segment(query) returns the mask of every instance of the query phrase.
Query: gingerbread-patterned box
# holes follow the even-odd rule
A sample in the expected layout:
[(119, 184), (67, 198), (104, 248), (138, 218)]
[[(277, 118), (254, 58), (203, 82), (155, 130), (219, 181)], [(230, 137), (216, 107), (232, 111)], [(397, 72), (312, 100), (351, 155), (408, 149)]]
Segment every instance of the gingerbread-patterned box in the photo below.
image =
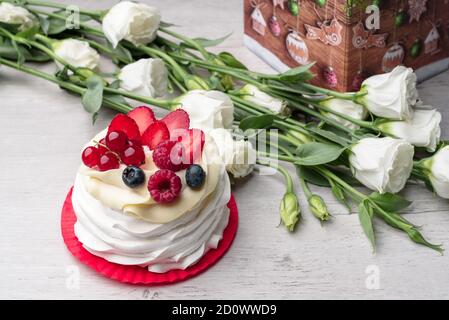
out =
[(283, 72), (290, 68), (315, 62), (312, 70), (316, 75), (313, 83), (341, 91), (354, 91), (358, 89), (365, 78), (372, 75), (391, 71), (396, 65), (405, 65), (416, 70), (421, 81), (449, 68), (449, 0), (289, 0), (244, 0), (245, 33), (244, 37), (245, 45), (278, 71)]

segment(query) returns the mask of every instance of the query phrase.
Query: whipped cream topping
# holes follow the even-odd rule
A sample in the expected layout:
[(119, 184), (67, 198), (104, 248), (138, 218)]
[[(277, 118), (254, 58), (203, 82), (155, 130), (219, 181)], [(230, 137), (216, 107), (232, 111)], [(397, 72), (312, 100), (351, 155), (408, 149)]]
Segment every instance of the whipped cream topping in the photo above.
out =
[[(229, 210), (226, 206), (230, 199), (230, 182), (223, 164), (216, 160), (218, 153), (214, 141), (207, 136), (201, 164), (206, 173), (206, 183), (198, 190), (193, 190), (186, 186), (184, 179), (185, 170), (177, 172), (184, 182), (180, 197), (170, 204), (158, 204), (151, 198), (145, 184), (141, 187), (134, 189), (127, 188), (120, 179), (125, 166), (104, 172), (95, 171), (82, 165), (77, 175), (72, 196), (73, 207), (77, 217), (75, 233), (79, 240), (88, 251), (109, 261), (124, 265), (135, 265), (147, 267), (149, 271), (161, 273), (174, 269), (184, 269), (196, 263), (209, 249), (217, 247), (229, 220)], [(145, 150), (147, 156), (146, 163), (142, 168), (148, 177), (157, 170), (151, 159), (151, 151)], [(94, 140), (102, 137), (105, 133), (100, 133)]]

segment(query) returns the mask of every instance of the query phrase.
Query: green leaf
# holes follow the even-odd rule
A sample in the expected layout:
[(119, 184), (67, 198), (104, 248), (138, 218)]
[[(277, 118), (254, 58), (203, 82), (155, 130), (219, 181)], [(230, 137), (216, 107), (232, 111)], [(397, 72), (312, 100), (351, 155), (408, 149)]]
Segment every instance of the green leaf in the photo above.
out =
[(100, 113), (96, 112), (92, 114), (92, 124), (93, 126), (96, 122), (98, 118), (99, 114)]
[(330, 131), (318, 128), (317, 128), (315, 124), (309, 124), (306, 126), (308, 130), (330, 141), (346, 147), (350, 145), (349, 144), (348, 141), (343, 138), (335, 133)]
[(35, 34), (39, 32), (40, 28), (40, 26), (38, 25), (34, 25), (33, 27), (29, 28), (26, 30), (20, 32), (15, 35), (18, 37), (19, 37), (23, 38), (28, 39), (32, 38)]
[(104, 99), (107, 99), (113, 102), (114, 102), (126, 105), (130, 107), (131, 107), (130, 105), (123, 96), (115, 94), (105, 93), (103, 95)]
[(331, 187), (331, 186), (328, 180), (319, 173), (309, 167), (297, 165), (296, 167), (297, 173), (297, 175), (301, 177), (307, 182), (317, 186), (326, 187)]
[(49, 21), (48, 22), (47, 35), (55, 35), (61, 33), (66, 30), (66, 25), (65, 21), (60, 19), (55, 18), (51, 18), (47, 20)]
[(223, 37), (216, 39), (209, 39), (198, 37), (200, 38), (193, 38), (192, 40), (196, 42), (201, 46), (205, 48), (210, 47), (216, 46), (222, 43), (233, 34), (231, 33)]
[(338, 159), (345, 149), (339, 146), (330, 144), (316, 142), (313, 142), (301, 145), (297, 149), (296, 153), (298, 158), (295, 162), (295, 164), (307, 166), (313, 166), (317, 165), (326, 164)]
[(25, 60), (25, 56), (23, 52), (23, 50), (27, 50), (24, 48), (19, 46), (19, 45), (16, 41), (12, 41), (12, 44), (17, 54), (17, 62), (19, 65), (20, 66), (24, 64)]
[(372, 221), (373, 217), (373, 209), (368, 200), (366, 198), (365, 200), (361, 202), (358, 209), (359, 213), (360, 214), (358, 214), (361, 225), (365, 234), (368, 238), (373, 248), (374, 251), (375, 249), (375, 238), (373, 225)]
[(272, 126), (273, 122), (277, 117), (276, 115), (268, 114), (263, 114), (265, 115), (255, 116), (250, 116), (243, 119), (240, 123), (239, 128), (244, 131), (250, 129), (264, 129), (268, 128)]
[[(49, 23), (47, 34), (50, 35), (55, 35), (64, 32), (67, 28), (67, 20), (65, 19), (53, 18), (55, 17), (50, 17), (48, 20), (48, 25)], [(67, 18), (74, 13), (64, 10), (54, 11), (53, 13), (65, 18)], [(90, 16), (82, 14), (79, 15), (80, 21), (81, 22), (86, 22), (92, 20)]]
[(294, 68), (291, 69), (281, 74), (279, 74), (279, 80), (291, 83), (304, 82), (309, 80), (313, 78), (315, 76), (308, 70), (316, 63), (312, 63), (310, 64)]
[(103, 99), (103, 95), (104, 83), (102, 78), (97, 76), (93, 76), (85, 81), (87, 89), (82, 97), (82, 103), (86, 111), (93, 114), (99, 111), (102, 105)]
[(333, 180), (329, 180), (330, 186), (331, 184), (331, 189), (334, 196), (339, 202), (347, 208), (349, 212), (351, 212), (351, 208), (345, 195), (344, 190), (340, 185), (336, 184)]
[(119, 58), (123, 61), (128, 64), (133, 62), (133, 58), (131, 52), (121, 44), (118, 44), (117, 47), (113, 48), (109, 41), (108, 44), (108, 46), (111, 50), (115, 56), (114, 59), (116, 64), (119, 62), (117, 58)]
[(21, 23), (8, 23), (1, 21), (0, 22), (0, 27), (5, 29), (9, 31), (14, 34), (18, 33), (21, 26)]
[(228, 52), (222, 52), (218, 54), (218, 57), (228, 66), (234, 68), (245, 70), (248, 68), (230, 53)]
[(120, 84), (121, 80), (117, 79), (110, 83), (108, 87), (112, 88), (113, 89), (120, 89)]
[(48, 35), (49, 25), (50, 27), (50, 22), (47, 18), (40, 15), (37, 15), (37, 17), (39, 20), (39, 24), (42, 31), (45, 35)]
[(384, 210), (386, 211), (393, 212), (398, 212), (408, 207), (412, 204), (412, 202), (396, 194), (387, 193), (385, 194), (380, 194), (377, 192), (375, 192), (370, 195), (370, 199), (372, 200)]
[(162, 21), (160, 23), (160, 27), (165, 28), (166, 28), (174, 27), (179, 26), (175, 24)]

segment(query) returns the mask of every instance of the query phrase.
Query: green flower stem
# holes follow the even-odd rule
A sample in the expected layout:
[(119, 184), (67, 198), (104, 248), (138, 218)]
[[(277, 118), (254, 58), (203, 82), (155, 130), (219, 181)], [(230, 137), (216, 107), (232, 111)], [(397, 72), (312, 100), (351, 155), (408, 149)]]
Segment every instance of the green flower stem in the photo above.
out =
[[(22, 2), (26, 5), (38, 6), (51, 8), (60, 9), (66, 10), (69, 5), (51, 2), (34, 0), (23, 0)], [(94, 10), (79, 9), (79, 12), (86, 15), (97, 18), (100, 18), (103, 12)], [(9, 2), (14, 2), (12, 1), (6, 1)]]
[(260, 114), (274, 114), (269, 110), (267, 109), (262, 107), (243, 99), (238, 96), (234, 94), (228, 93), (228, 95), (233, 101), (246, 106), (253, 109), (259, 113)]
[[(0, 65), (4, 65), (25, 73), (41, 78), (56, 84), (65, 89), (77, 94), (82, 95), (85, 93), (86, 89), (71, 83), (63, 81), (59, 79), (54, 76), (33, 68), (24, 65), (20, 65), (9, 60), (0, 57)], [(129, 112), (132, 108), (124, 104), (122, 104), (111, 99), (104, 97), (103, 100), (106, 106), (116, 111), (123, 113)]]
[(211, 55), (209, 53), (204, 47), (200, 45), (194, 40), (190, 38), (163, 27), (158, 28), (160, 31), (173, 37), (183, 41), (193, 47), (200, 52), (203, 57), (207, 60), (211, 59)]
[(271, 153), (260, 151), (258, 151), (258, 155), (260, 155), (260, 157), (277, 159), (283, 161), (289, 162), (291, 163), (295, 163), (296, 159), (295, 158), (283, 155), (278, 155), (280, 154), (275, 155)]
[(296, 98), (294, 98), (289, 94), (281, 93), (267, 89), (267, 93), (273, 96), (282, 100), (287, 100), (290, 106), (294, 108), (310, 115), (319, 119), (340, 130), (347, 133), (353, 137), (358, 138), (358, 136), (350, 129), (339, 123), (335, 119), (331, 119), (312, 109), (296, 101)]
[(302, 189), (307, 199), (310, 199), (313, 195), (313, 194), (310, 189), (306, 181), (302, 177), (298, 175), (298, 178)]
[(171, 110), (171, 107), (178, 105), (179, 105), (179, 103), (171, 100), (163, 100), (155, 99), (150, 97), (138, 95), (131, 92), (126, 91), (118, 89), (110, 88), (111, 87), (106, 87), (105, 86), (104, 91), (108, 93), (119, 95), (138, 101), (148, 104), (156, 106), (167, 110)]
[(263, 85), (250, 75), (253, 75), (257, 73), (246, 70), (231, 67), (227, 66), (220, 66), (216, 64), (211, 62), (198, 59), (192, 57), (188, 57), (184, 55), (180, 55), (176, 53), (170, 53), (170, 56), (179, 60), (189, 62), (206, 69), (210, 71), (215, 71), (220, 73), (224, 73), (241, 80), (258, 86)]
[(343, 119), (351, 122), (364, 128), (370, 129), (374, 131), (380, 132), (380, 130), (372, 123), (373, 122), (356, 119), (345, 114), (331, 109), (318, 103), (319, 101), (302, 97), (295, 97), (296, 99), (297, 100), (301, 102), (306, 104), (310, 104), (317, 108), (321, 110), (335, 115)]
[(116, 54), (112, 49), (93, 40), (87, 38), (81, 37), (77, 37), (78, 40), (87, 42), (93, 48), (107, 55), (111, 58), (114, 58), (120, 61), (121, 63), (126, 64), (132, 63), (135, 60), (129, 60), (125, 59), (121, 56)]
[[(297, 147), (303, 143), (293, 138), (281, 133), (276, 133), (268, 131), (266, 132), (271, 136), (276, 136), (278, 139)], [(288, 151), (287, 155), (293, 157), (293, 155), (289, 152)]]
[(184, 85), (179, 82), (174, 75), (170, 72), (169, 75), (169, 80), (174, 84), (175, 84), (178, 89), (183, 93), (184, 93), (188, 92), (188, 88), (187, 90)]
[(277, 171), (283, 175), (286, 183), (286, 191), (292, 193), (293, 193), (293, 181), (289, 172), (283, 167), (279, 165), (272, 162), (266, 161), (265, 161), (258, 159), (257, 162), (259, 164), (270, 167), (277, 170)]
[(323, 88), (307, 83), (301, 83), (301, 86), (307, 89), (315, 92), (322, 93), (322, 94), (336, 98), (347, 100), (351, 100), (354, 101), (358, 95), (354, 93), (342, 93), (338, 92), (328, 89)]
[(255, 110), (254, 110), (246, 105), (241, 103), (237, 101), (234, 101), (234, 106), (241, 110), (251, 114), (254, 115), (260, 115), (263, 114), (259, 112)]

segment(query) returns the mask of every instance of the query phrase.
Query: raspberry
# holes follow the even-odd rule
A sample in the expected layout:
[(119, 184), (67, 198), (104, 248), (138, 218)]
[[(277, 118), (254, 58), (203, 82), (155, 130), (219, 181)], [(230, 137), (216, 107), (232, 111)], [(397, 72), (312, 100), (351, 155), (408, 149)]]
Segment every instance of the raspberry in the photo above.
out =
[(168, 203), (173, 201), (180, 195), (182, 185), (181, 180), (173, 171), (166, 169), (159, 170), (150, 177), (148, 183), (148, 189), (152, 198), (159, 203)]
[(85, 148), (82, 154), (82, 160), (85, 165), (90, 168), (92, 168), (99, 164), (100, 155), (99, 151), (94, 147), (90, 146), (86, 148)]
[(159, 143), (155, 149), (152, 156), (154, 162), (158, 168), (163, 169), (168, 169), (176, 172), (185, 168), (186, 168), (183, 159), (183, 145), (175, 141), (168, 141), (170, 140)]

